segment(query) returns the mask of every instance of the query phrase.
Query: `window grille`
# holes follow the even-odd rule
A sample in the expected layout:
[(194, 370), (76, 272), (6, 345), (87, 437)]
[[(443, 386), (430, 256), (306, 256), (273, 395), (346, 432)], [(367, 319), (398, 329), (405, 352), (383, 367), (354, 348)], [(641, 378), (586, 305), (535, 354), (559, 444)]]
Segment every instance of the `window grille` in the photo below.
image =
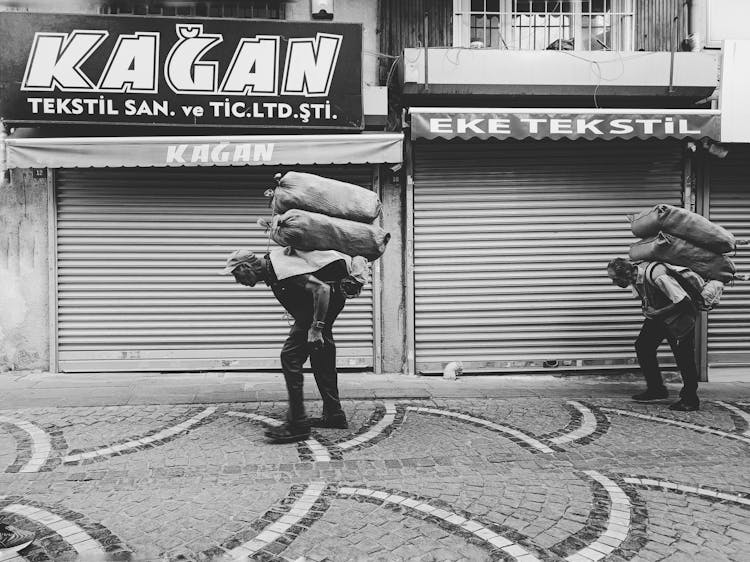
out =
[(150, 15), (189, 17), (236, 18), (269, 19), (285, 19), (285, 5), (283, 1), (256, 0), (234, 1), (217, 1), (197, 2), (166, 0), (141, 0), (105, 2), (100, 8), (100, 13), (105, 14)]
[(524, 50), (558, 49), (563, 50), (608, 50), (625, 51), (634, 49), (634, 0), (457, 0), (454, 28), (456, 46)]

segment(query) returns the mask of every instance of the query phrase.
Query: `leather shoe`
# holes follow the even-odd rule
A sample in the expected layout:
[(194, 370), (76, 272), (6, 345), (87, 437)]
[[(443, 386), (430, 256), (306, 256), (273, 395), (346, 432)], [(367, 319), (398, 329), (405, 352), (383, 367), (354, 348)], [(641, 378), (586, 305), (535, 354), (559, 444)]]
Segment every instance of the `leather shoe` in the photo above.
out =
[(669, 408), (670, 410), (677, 411), (690, 412), (699, 410), (699, 402), (690, 403), (686, 402), (681, 399), (681, 400), (670, 405)]
[(639, 402), (649, 402), (654, 401), (663, 400), (668, 398), (668, 390), (665, 388), (661, 389), (648, 389), (641, 393), (632, 396), (632, 400)]
[(348, 423), (345, 414), (343, 412), (331, 416), (311, 417), (310, 420), (310, 424), (312, 427), (323, 428), (348, 429)]
[(268, 429), (264, 434), (271, 444), (279, 444), (296, 442), (309, 439), (310, 435), (310, 425), (298, 426), (294, 426), (286, 423), (281, 426)]

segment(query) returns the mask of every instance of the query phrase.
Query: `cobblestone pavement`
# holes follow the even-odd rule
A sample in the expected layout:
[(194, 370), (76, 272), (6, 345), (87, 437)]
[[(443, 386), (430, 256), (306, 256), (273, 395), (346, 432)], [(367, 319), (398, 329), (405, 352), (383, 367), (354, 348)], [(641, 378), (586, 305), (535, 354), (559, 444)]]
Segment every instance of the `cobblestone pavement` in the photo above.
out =
[[(304, 444), (272, 445), (263, 442), (263, 428), (280, 423), (285, 411), (283, 402), (228, 403), (89, 407), (35, 407), (0, 411), (0, 520), (37, 533), (37, 541), (17, 555), (0, 555), (0, 560), (228, 560), (235, 559), (321, 561), (564, 560), (586, 562), (594, 560), (750, 560), (750, 399), (704, 400), (699, 413), (670, 412), (664, 404), (635, 404), (623, 398), (548, 397), (345, 400), (350, 430), (317, 430)], [(312, 400), (308, 408), (316, 415), (319, 403)]]

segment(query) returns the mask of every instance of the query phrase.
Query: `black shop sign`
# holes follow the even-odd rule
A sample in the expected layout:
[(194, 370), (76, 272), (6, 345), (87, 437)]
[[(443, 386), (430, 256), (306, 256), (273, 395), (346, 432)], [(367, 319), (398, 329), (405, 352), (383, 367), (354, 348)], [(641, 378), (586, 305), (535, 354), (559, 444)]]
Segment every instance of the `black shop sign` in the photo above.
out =
[(361, 71), (362, 29), (360, 24), (255, 20), (47, 14), (1, 12), (0, 17), (0, 37), (5, 38), (0, 52), (0, 116), (5, 122), (15, 124), (68, 123), (144, 124), (254, 128), (363, 129)]

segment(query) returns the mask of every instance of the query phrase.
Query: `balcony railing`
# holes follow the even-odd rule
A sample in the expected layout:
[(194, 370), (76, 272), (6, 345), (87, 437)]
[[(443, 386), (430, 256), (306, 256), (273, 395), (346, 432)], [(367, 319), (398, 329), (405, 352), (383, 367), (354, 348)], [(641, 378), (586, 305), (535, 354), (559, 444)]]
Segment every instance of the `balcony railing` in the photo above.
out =
[(280, 0), (219, 0), (209, 1), (171, 0), (106, 0), (101, 3), (99, 11), (103, 14), (152, 15), (188, 17), (241, 18), (285, 19), (285, 3)]
[[(528, 0), (512, 2), (513, 9), (506, 11), (461, 11), (454, 13), (454, 47), (495, 48), (513, 50), (540, 50), (549, 49), (590, 51), (595, 50), (633, 51), (634, 39), (634, 13), (632, 0), (568, 1)], [(510, 1), (498, 4), (512, 5)]]

